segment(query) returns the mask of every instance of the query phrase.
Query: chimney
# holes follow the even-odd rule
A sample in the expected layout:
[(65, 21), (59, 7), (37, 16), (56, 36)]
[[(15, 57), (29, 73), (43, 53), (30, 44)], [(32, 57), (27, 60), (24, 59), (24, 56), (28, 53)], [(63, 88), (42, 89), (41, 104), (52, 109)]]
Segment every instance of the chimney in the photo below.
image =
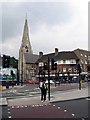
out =
[(58, 53), (58, 48), (55, 48), (55, 57)]
[(39, 52), (39, 58), (41, 58), (43, 56), (43, 52)]

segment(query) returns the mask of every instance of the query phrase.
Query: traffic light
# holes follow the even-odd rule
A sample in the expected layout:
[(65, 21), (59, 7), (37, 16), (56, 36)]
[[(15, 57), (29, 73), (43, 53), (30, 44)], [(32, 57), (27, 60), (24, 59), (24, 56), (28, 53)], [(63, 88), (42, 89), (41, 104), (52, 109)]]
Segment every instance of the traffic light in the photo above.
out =
[(90, 72), (90, 63), (87, 67), (87, 71)]
[(79, 74), (81, 73), (81, 68), (80, 64), (77, 64), (76, 69)]
[(2, 67), (5, 68), (9, 68), (10, 64), (10, 56), (3, 55), (2, 63)]
[(53, 70), (57, 70), (57, 62), (56, 64), (54, 59), (51, 59), (51, 69)]
[(46, 61), (44, 64), (44, 70), (48, 70), (48, 63)]

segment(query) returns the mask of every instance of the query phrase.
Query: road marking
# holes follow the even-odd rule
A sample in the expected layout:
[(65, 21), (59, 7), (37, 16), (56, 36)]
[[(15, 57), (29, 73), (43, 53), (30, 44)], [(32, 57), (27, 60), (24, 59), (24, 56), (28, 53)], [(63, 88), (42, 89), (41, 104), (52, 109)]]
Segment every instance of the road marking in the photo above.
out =
[(31, 97), (35, 95), (27, 95)]
[(19, 108), (19, 106), (15, 107), (18, 108)]
[(35, 105), (32, 105), (32, 107), (35, 107)]
[(55, 106), (54, 104), (53, 106)]
[(22, 108), (25, 106), (20, 106)]
[(10, 110), (9, 107), (8, 110)]
[(25, 107), (27, 107), (26, 105)]
[(28, 91), (30, 90), (26, 90), (24, 91)]
[(14, 106), (11, 107), (14, 108)]
[(11, 118), (11, 116), (8, 117)]
[(35, 105), (38, 107), (40, 105)]
[(75, 114), (72, 114), (72, 116), (75, 116)]
[(39, 105), (42, 106), (44, 105)]
[(10, 114), (10, 112), (7, 113)]
[(64, 110), (64, 112), (67, 112), (67, 110)]
[(86, 98), (86, 100), (90, 100), (90, 98)]
[(60, 107), (57, 108), (60, 109)]

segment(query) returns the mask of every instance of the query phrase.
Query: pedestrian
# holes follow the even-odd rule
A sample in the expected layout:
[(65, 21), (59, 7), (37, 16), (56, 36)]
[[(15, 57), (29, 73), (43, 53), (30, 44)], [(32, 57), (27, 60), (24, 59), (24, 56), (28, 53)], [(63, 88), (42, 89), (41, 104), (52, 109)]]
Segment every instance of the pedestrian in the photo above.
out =
[(41, 99), (42, 103), (44, 101), (46, 101), (46, 96), (47, 90), (47, 86), (45, 82), (46, 81), (41, 81), (40, 83), (41, 95)]

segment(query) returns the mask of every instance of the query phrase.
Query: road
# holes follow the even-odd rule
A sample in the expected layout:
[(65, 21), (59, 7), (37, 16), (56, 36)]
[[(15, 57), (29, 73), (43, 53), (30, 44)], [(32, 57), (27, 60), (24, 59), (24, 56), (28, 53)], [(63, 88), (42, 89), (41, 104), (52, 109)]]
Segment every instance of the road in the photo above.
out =
[(88, 118), (89, 114), (90, 106), (90, 98), (86, 98), (82, 99), (73, 100), (61, 102), (52, 103), (55, 104), (57, 106), (59, 106), (64, 109), (71, 112), (75, 115), (76, 118)]

